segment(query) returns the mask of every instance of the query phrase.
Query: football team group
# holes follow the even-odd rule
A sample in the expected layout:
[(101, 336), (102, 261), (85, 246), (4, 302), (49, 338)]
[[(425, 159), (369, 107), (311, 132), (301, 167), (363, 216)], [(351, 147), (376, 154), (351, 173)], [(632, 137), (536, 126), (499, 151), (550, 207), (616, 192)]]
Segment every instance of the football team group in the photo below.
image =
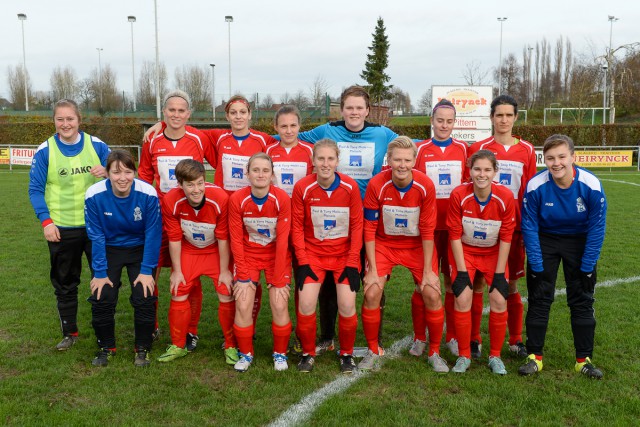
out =
[[(603, 373), (591, 361), (596, 323), (593, 305), (597, 263), (604, 239), (607, 202), (600, 181), (590, 172), (575, 165), (574, 143), (567, 135), (550, 135), (543, 144), (545, 168), (537, 173), (534, 145), (512, 134), (519, 108), (512, 96), (500, 95), (491, 102), (492, 137), (470, 145), (451, 137), (456, 117), (455, 105), (444, 98), (432, 108), (432, 138), (419, 142), (366, 120), (370, 110), (368, 92), (354, 85), (343, 91), (340, 104), (342, 119), (300, 133), (300, 114), (294, 106), (281, 106), (274, 118), (275, 137), (250, 128), (251, 104), (242, 96), (231, 97), (224, 110), (231, 129), (198, 130), (187, 125), (191, 112), (189, 95), (181, 91), (170, 92), (163, 101), (164, 120), (146, 132), (138, 166), (129, 151), (110, 149), (103, 141), (80, 130), (81, 116), (75, 101), (58, 100), (53, 113), (56, 133), (38, 147), (30, 172), (29, 196), (48, 243), (53, 284), (63, 337), (55, 348), (64, 352), (78, 341), (77, 311), (83, 253), (91, 266), (90, 298), (93, 326), (99, 350), (91, 364), (105, 367), (116, 353), (115, 312), (124, 268), (130, 281), (135, 333), (135, 366), (149, 366), (152, 343), (158, 338), (158, 280), (161, 267), (170, 267), (169, 299), (170, 344), (157, 362), (172, 362), (197, 349), (203, 294), (200, 276), (210, 276), (218, 298), (217, 315), (224, 337), (223, 358), (239, 372), (247, 371), (256, 356), (253, 345), (264, 283), (272, 313), (273, 361), (275, 370), (288, 370), (288, 355), (297, 354), (297, 370), (310, 373), (319, 354), (337, 349), (340, 372), (377, 369), (385, 353), (381, 341), (386, 287), (395, 266), (408, 268), (414, 283), (390, 282), (406, 291), (411, 305), (414, 340), (409, 353), (417, 358), (426, 353), (427, 363), (438, 373), (450, 372), (440, 346), (457, 358), (450, 371), (463, 374), (482, 353), (481, 325), (484, 293), (488, 288), (488, 367), (495, 375), (507, 374), (501, 355), (508, 334), (508, 351), (524, 360), (517, 373), (530, 376), (542, 370), (544, 343), (559, 267), (562, 262), (575, 349), (575, 371), (590, 378), (602, 379)], [(358, 364), (353, 360), (358, 318), (368, 347)], [(528, 295), (527, 319), (517, 280), (526, 276)], [(213, 183), (206, 182), (205, 159), (215, 170)], [(289, 318), (291, 286), (294, 294), (295, 320)], [(358, 317), (355, 297), (362, 286), (363, 300)]]

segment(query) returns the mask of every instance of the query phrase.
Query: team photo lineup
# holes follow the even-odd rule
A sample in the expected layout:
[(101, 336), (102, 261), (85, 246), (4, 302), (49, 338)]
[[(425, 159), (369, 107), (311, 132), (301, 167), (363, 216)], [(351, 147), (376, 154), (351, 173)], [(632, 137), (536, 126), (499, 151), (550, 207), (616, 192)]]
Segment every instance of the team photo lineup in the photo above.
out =
[[(129, 302), (133, 308), (134, 366), (143, 368), (156, 363), (176, 363), (198, 349), (198, 331), (204, 299), (202, 275), (211, 279), (217, 299), (217, 316), (224, 340), (219, 356), (236, 372), (249, 372), (255, 358), (269, 358), (254, 349), (257, 320), (264, 302), (270, 303), (273, 369), (310, 373), (321, 353), (337, 354), (336, 371), (345, 374), (379, 370), (385, 357), (384, 335), (385, 289), (396, 266), (407, 268), (414, 282), (405, 286), (414, 334), (408, 354), (422, 358), (433, 372), (462, 374), (478, 367), (471, 362), (488, 354), (488, 373), (507, 375), (502, 356), (508, 353), (522, 361), (516, 372), (522, 376), (538, 375), (543, 369), (545, 339), (558, 279), (565, 282), (574, 350), (575, 374), (598, 380), (605, 376), (593, 361), (595, 328), (594, 293), (597, 280), (597, 262), (604, 242), (607, 202), (600, 179), (575, 163), (574, 140), (563, 134), (547, 135), (543, 148), (544, 169), (537, 171), (535, 146), (513, 134), (519, 103), (509, 95), (498, 95), (490, 104), (493, 136), (470, 145), (452, 137), (457, 107), (445, 98), (434, 105), (431, 114), (432, 139), (414, 140), (367, 120), (371, 106), (367, 90), (357, 85), (344, 89), (339, 103), (342, 119), (301, 132), (299, 110), (293, 105), (282, 105), (273, 118), (274, 136), (251, 129), (251, 103), (241, 95), (231, 96), (224, 109), (231, 129), (197, 129), (188, 125), (192, 107), (189, 95), (179, 90), (170, 91), (162, 101), (163, 119), (145, 133), (139, 161), (127, 152), (82, 131), (81, 113), (75, 101), (63, 99), (54, 104), (53, 117), (56, 133), (38, 147), (30, 170), (29, 197), (50, 251), (50, 270), (62, 335), (55, 349), (72, 352), (79, 338), (78, 307), (83, 298), (91, 305), (91, 323), (97, 342), (97, 354), (86, 354), (87, 365), (106, 367), (119, 354), (115, 319), (124, 270), (130, 286)], [(90, 296), (81, 285), (83, 256), (91, 269)], [(481, 336), (484, 297), (489, 299), (488, 336)], [(168, 291), (158, 292), (161, 269), (170, 269)], [(359, 322), (367, 348), (355, 347)], [(169, 331), (161, 334), (158, 320), (168, 318)], [(520, 289), (526, 286), (528, 306), (526, 317)], [(208, 182), (205, 162), (215, 170), (213, 182)], [(158, 310), (160, 299), (168, 301), (168, 313)]]

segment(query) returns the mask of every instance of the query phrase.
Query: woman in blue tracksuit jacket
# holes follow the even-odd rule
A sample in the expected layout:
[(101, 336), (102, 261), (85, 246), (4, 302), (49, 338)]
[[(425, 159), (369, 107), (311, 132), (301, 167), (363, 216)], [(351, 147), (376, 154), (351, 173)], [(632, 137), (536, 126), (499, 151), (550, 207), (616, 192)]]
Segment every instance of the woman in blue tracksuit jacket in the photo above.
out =
[(130, 152), (122, 150), (112, 150), (107, 159), (107, 179), (88, 188), (85, 199), (85, 218), (88, 235), (92, 242), (92, 267), (94, 274), (90, 284), (92, 294), (88, 300), (92, 305), (92, 322), (100, 350), (91, 363), (95, 366), (106, 366), (116, 350), (115, 329), (115, 313), (121, 281), (120, 277), (125, 266), (131, 286), (130, 302), (134, 309), (135, 345), (136, 355), (134, 361), (135, 366), (143, 367), (148, 365), (155, 324), (157, 298), (154, 294), (154, 276), (158, 261), (161, 241), (162, 224), (158, 199), (156, 191), (151, 185), (135, 178), (136, 166)]
[(544, 343), (559, 265), (562, 260), (576, 356), (575, 371), (590, 378), (601, 379), (604, 373), (591, 363), (596, 322), (593, 307), (596, 278), (596, 265), (604, 241), (607, 203), (601, 182), (590, 172), (575, 165), (574, 143), (568, 136), (556, 134), (549, 137), (544, 143), (543, 152), (546, 169), (540, 172), (529, 181), (523, 201), (522, 218), (522, 230), (528, 259), (527, 280), (529, 308), (526, 319), (528, 357), (526, 364), (519, 368), (520, 375), (531, 375), (541, 370)]

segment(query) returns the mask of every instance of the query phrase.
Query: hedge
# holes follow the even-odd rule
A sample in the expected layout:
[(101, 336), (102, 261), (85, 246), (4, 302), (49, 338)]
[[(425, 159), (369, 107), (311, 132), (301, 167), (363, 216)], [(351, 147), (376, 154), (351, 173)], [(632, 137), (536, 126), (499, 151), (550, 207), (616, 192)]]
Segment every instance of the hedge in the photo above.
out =
[[(545, 139), (552, 134), (561, 133), (569, 135), (578, 146), (598, 146), (603, 145), (603, 135), (608, 146), (640, 146), (640, 124), (614, 124), (612, 125), (552, 125), (548, 126), (532, 125), (514, 126), (514, 133), (537, 146), (542, 146)], [(90, 120), (82, 124), (81, 129), (91, 134), (99, 137), (110, 145), (137, 145), (141, 143), (143, 132), (143, 125), (133, 119), (102, 120)], [(38, 145), (49, 137), (55, 131), (52, 122), (35, 121), (19, 123), (0, 120), (0, 144)], [(428, 125), (396, 125), (389, 127), (399, 134), (419, 139), (427, 139), (431, 133)], [(273, 127), (270, 121), (260, 121), (253, 124), (253, 128), (270, 134), (274, 133)], [(307, 123), (302, 126), (302, 130), (308, 130), (321, 123)]]

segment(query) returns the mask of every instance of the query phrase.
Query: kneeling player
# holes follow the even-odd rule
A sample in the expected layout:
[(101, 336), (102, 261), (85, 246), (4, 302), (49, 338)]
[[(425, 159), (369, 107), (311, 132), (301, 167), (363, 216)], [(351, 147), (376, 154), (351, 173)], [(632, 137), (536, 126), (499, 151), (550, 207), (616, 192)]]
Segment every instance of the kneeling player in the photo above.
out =
[(166, 194), (162, 203), (164, 225), (169, 239), (169, 248), (172, 264), (172, 272), (170, 278), (170, 290), (172, 297), (169, 310), (169, 323), (172, 343), (158, 361), (167, 362), (186, 355), (188, 351), (185, 347), (193, 308), (190, 297), (191, 292), (200, 292), (200, 276), (205, 275), (212, 279), (220, 302), (218, 312), (218, 316), (225, 339), (225, 359), (227, 364), (235, 364), (238, 360), (235, 339), (233, 335), (233, 322), (235, 310), (235, 302), (231, 294), (232, 275), (229, 269), (229, 253), (227, 207), (228, 197), (225, 191), (214, 185), (205, 182), (205, 170), (203, 164), (195, 160), (187, 159), (179, 162), (174, 170), (178, 185)]
[(290, 287), (291, 257), (288, 246), (291, 215), (291, 200), (285, 191), (272, 185), (273, 171), (273, 163), (267, 154), (261, 152), (253, 155), (249, 158), (246, 171), (250, 186), (237, 191), (229, 199), (229, 225), (235, 268), (234, 296), (236, 301), (234, 332), (237, 340), (240, 359), (234, 366), (237, 371), (244, 372), (248, 370), (254, 358), (253, 340), (254, 328), (252, 315), (256, 290), (260, 283), (260, 272), (264, 271), (268, 287), (273, 318), (272, 329), (274, 340), (273, 352), (274, 366), (275, 370), (284, 370), (288, 368), (286, 353), (292, 327), (288, 311), (288, 303)]
[(382, 172), (374, 177), (368, 185), (364, 202), (365, 226), (365, 244), (367, 260), (366, 273), (364, 279), (364, 299), (361, 317), (369, 350), (359, 365), (359, 369), (373, 369), (385, 351), (378, 344), (378, 333), (380, 322), (380, 301), (387, 278), (395, 265), (402, 265), (409, 269), (426, 305), (426, 323), (429, 330), (429, 362), (436, 372), (449, 372), (447, 364), (439, 355), (444, 322), (444, 310), (442, 304), (437, 262), (437, 258), (434, 254), (434, 233), (437, 217), (435, 188), (431, 180), (423, 173), (413, 170), (416, 160), (417, 148), (410, 138), (401, 135), (388, 145), (387, 161), (391, 169)]
[(470, 157), (470, 173), (472, 182), (461, 185), (451, 192), (447, 223), (449, 229), (450, 247), (449, 257), (453, 291), (455, 296), (455, 322), (459, 348), (459, 356), (452, 370), (458, 373), (465, 373), (471, 362), (471, 328), (472, 282), (476, 274), (483, 274), (490, 286), (489, 296), (490, 304), (489, 330), (490, 340), (490, 354), (488, 366), (496, 374), (505, 375), (507, 372), (500, 357), (501, 349), (504, 342), (507, 324), (507, 299), (509, 292), (506, 267), (515, 221), (515, 211), (513, 197), (507, 187), (491, 182), (498, 170), (497, 162), (494, 154), (487, 150), (480, 150)]
[(295, 186), (292, 199), (293, 207), (293, 239), (298, 265), (296, 272), (296, 283), (299, 290), (299, 300), (296, 331), (302, 345), (303, 354), (297, 368), (300, 372), (309, 372), (313, 369), (316, 353), (316, 306), (321, 287), (327, 274), (332, 274), (335, 280), (339, 315), (340, 366), (342, 373), (351, 373), (356, 368), (352, 356), (356, 333), (357, 319), (355, 305), (356, 293), (360, 288), (359, 255), (362, 244), (362, 205), (357, 183), (349, 177), (336, 171), (339, 161), (339, 148), (333, 140), (321, 139), (313, 146), (313, 163), (317, 172), (300, 180)]

